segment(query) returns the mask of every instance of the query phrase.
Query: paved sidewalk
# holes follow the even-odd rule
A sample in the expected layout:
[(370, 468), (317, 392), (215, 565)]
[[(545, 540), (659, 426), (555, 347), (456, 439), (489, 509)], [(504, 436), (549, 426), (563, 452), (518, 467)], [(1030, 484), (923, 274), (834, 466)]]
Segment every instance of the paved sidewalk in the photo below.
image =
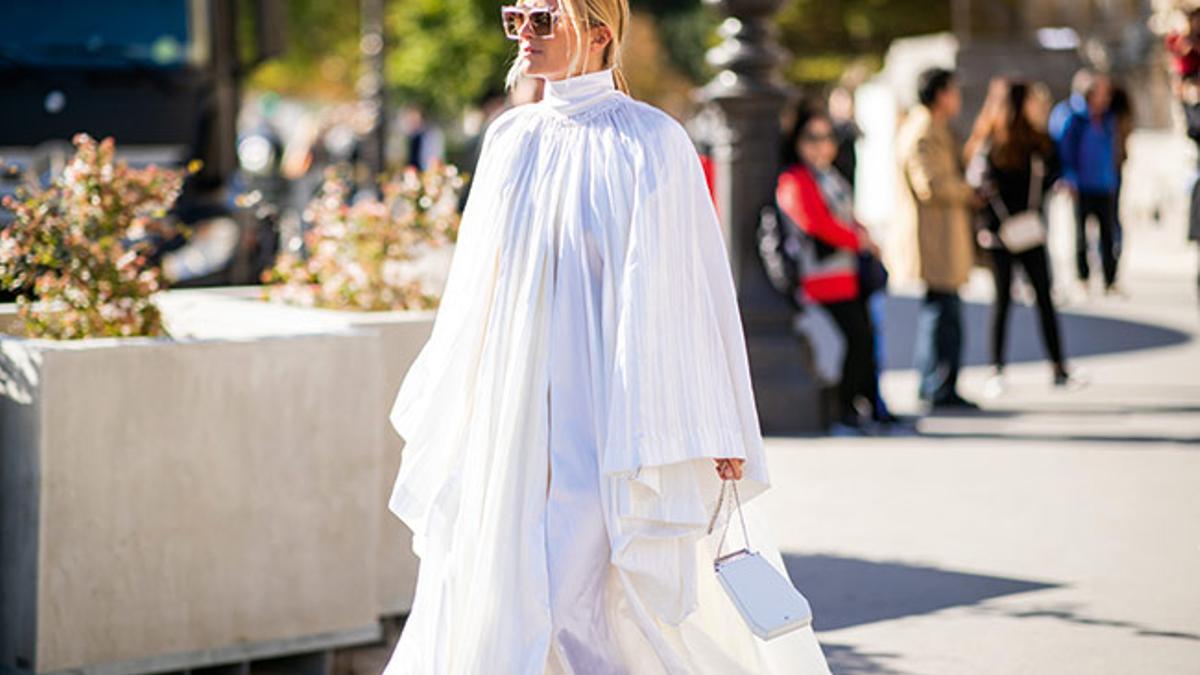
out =
[[(769, 449), (774, 488), (760, 502), (774, 522), (794, 579), (814, 604), (817, 629), (835, 673), (981, 674), (1200, 674), (1200, 308), (1196, 293), (1196, 250), (1184, 240), (1179, 219), (1151, 219), (1135, 208), (1122, 263), (1127, 298), (1078, 298), (1062, 309), (1067, 353), (1091, 383), (1078, 391), (1056, 391), (1042, 354), (1033, 309), (1020, 306), (1012, 317), (1008, 391), (996, 399), (983, 399), (989, 279), (981, 277), (967, 292), (968, 351), (962, 391), (985, 405), (980, 414), (924, 418), (913, 432), (890, 437), (771, 438)], [(916, 379), (911, 369), (916, 297), (891, 298), (887, 314), (888, 372), (884, 380), (884, 394), (898, 412), (914, 412)], [(1071, 287), (1069, 235), (1056, 223), (1053, 247), (1058, 284)], [(1152, 155), (1163, 139), (1143, 140), (1143, 156)]]

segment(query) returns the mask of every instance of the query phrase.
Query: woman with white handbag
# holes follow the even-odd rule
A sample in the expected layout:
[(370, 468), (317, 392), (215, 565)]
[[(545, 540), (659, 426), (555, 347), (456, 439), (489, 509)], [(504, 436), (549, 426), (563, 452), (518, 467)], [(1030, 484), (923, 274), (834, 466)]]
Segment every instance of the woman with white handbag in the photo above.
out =
[(1059, 162), (1054, 144), (1036, 120), (1037, 103), (1033, 87), (1023, 81), (995, 80), (967, 147), (976, 170), (971, 172), (988, 200), (980, 217), (979, 242), (990, 253), (995, 284), (995, 297), (991, 318), (991, 356), (993, 372), (985, 387), (985, 395), (995, 397), (1005, 389), (1006, 342), (1009, 312), (1011, 305), (1014, 266), (1020, 266), (1034, 291), (1044, 347), (1053, 367), (1053, 382), (1057, 387), (1072, 382), (1063, 353), (1059, 322), (1051, 294), (1052, 283), (1046, 244), (1047, 228), (1044, 213), (1046, 195), (1059, 176)]
[[(720, 227), (695, 147), (681, 124), (658, 108), (630, 97), (619, 58), (630, 11), (625, 0), (525, 0), (497, 11), (497, 22), (517, 48), (510, 76), (544, 79), (543, 99), (506, 110), (488, 125), (432, 333), (401, 382), (389, 420), (406, 442), (388, 508), (411, 528), (420, 565), (413, 607), (384, 675), (827, 675), (829, 671), (802, 604), (750, 502), (770, 486), (734, 283)], [(745, 502), (746, 537), (757, 547), (727, 558), (716, 527), (733, 484)]]

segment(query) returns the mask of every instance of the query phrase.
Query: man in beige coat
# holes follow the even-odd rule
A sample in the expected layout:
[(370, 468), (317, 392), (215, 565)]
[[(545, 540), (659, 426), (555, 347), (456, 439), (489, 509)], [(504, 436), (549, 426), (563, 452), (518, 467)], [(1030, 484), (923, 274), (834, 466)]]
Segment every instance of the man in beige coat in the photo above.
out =
[(962, 112), (961, 94), (952, 71), (936, 68), (922, 73), (918, 87), (919, 104), (907, 117), (898, 135), (898, 154), (901, 164), (903, 181), (916, 204), (918, 271), (927, 288), (918, 319), (916, 365), (920, 373), (919, 397), (929, 407), (976, 408), (957, 392), (957, 378), (961, 365), (963, 345), (962, 311), (958, 290), (967, 281), (974, 257), (971, 211), (979, 205), (979, 197), (965, 179), (960, 159), (960, 150), (949, 125)]

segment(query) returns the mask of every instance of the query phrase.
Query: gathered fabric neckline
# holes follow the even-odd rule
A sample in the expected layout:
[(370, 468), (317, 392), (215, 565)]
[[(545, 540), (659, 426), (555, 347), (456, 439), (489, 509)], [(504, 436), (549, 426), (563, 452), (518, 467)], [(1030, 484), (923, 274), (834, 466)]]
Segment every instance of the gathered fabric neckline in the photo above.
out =
[(547, 108), (565, 116), (574, 116), (592, 109), (598, 104), (622, 93), (615, 85), (612, 67), (600, 70), (556, 80), (546, 79), (542, 104)]

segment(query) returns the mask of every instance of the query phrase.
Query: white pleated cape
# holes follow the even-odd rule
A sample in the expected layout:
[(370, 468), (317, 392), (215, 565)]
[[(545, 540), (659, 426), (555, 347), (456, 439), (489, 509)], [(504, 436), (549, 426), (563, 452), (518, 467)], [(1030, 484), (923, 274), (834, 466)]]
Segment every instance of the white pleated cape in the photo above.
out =
[[(576, 350), (592, 377), (579, 385), (591, 399), (593, 415), (585, 421), (597, 447), (613, 570), (620, 589), (612, 601), (632, 673), (828, 673), (820, 648), (808, 629), (766, 643), (751, 635), (715, 580), (711, 564), (716, 537), (704, 533), (720, 487), (712, 458), (737, 457), (747, 460), (739, 492), (747, 503), (769, 486), (733, 281), (721, 232), (694, 147), (682, 126), (668, 115), (613, 88), (611, 69), (551, 82), (544, 100), (506, 110), (487, 129), (433, 331), (400, 386), (389, 420), (406, 443), (389, 507), (414, 533), (414, 551), (422, 558), (414, 606), (386, 673), (544, 675), (550, 637), (544, 527), (547, 478), (547, 357), (550, 347)], [(589, 339), (583, 345), (550, 345), (555, 265), (579, 265)], [(782, 561), (750, 505), (751, 542), (781, 569)], [(565, 237), (582, 237), (577, 258), (555, 259), (555, 243)]]

